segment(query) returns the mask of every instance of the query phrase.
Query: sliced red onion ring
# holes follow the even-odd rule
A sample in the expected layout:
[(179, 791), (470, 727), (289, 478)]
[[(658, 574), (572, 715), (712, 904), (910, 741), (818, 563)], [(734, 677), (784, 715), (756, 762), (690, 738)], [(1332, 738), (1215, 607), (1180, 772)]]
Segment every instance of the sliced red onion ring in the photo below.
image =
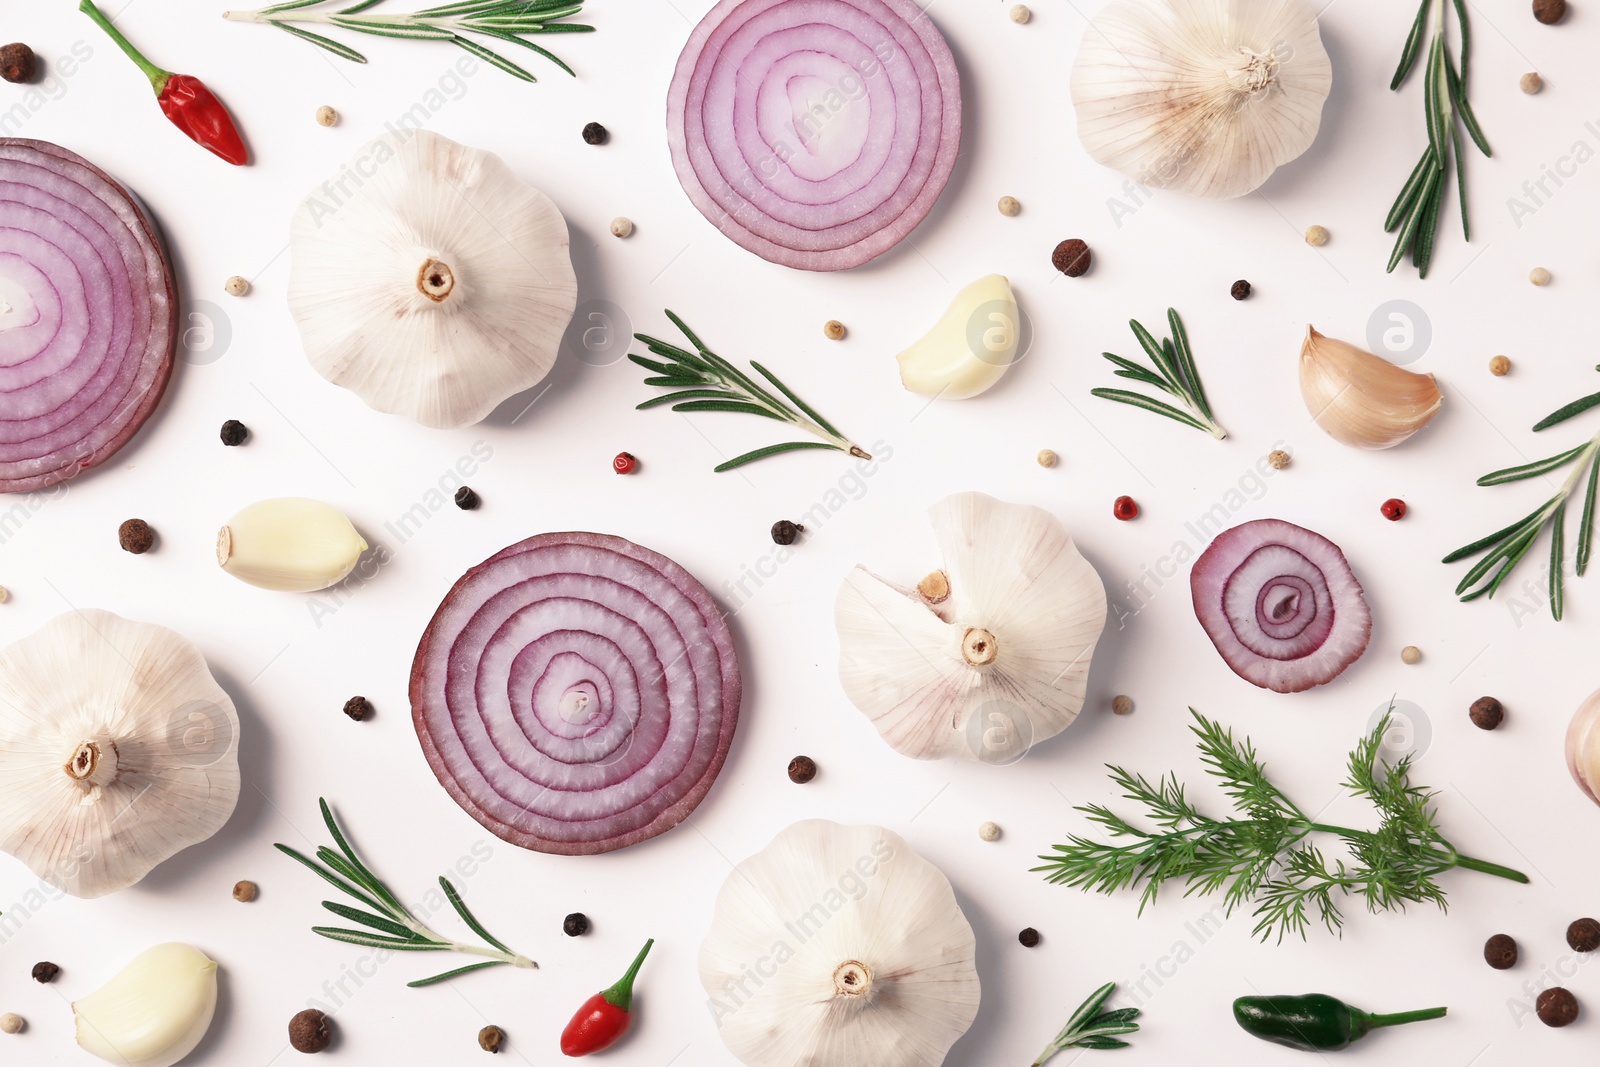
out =
[(46, 488), (106, 461), (135, 434), (160, 401), (170, 375), (177, 334), (177, 308), (170, 266), (149, 217), (111, 177), (67, 149), (36, 140), (0, 138), (0, 492), (25, 492)]
[(1299, 692), (1333, 680), (1363, 654), (1370, 638), (1371, 616), (1360, 585), (1339, 548), (1323, 536), (1282, 520), (1266, 519), (1246, 523), (1220, 534), (1197, 560), (1190, 575), (1194, 604), (1199, 621), (1229, 667), (1255, 685), (1282, 693)]
[(679, 180), (697, 208), (735, 242), (767, 260), (800, 269), (830, 271), (857, 267), (894, 247), (927, 216), (949, 178), (961, 145), (961, 82), (952, 54), (935, 24), (913, 0), (721, 0), (694, 30), (678, 62), (668, 99), (668, 139)]
[(537, 535), (502, 551), (463, 576), (445, 598), (423, 636), (412, 667), (410, 691), (414, 724), (427, 759), (444, 788), (474, 818), (497, 836), (522, 847), (554, 854), (598, 854), (646, 840), (676, 826), (702, 802), (726, 759), (738, 718), (742, 682), (731, 634), (710, 594), (686, 571), (668, 558), (618, 537), (588, 532)]

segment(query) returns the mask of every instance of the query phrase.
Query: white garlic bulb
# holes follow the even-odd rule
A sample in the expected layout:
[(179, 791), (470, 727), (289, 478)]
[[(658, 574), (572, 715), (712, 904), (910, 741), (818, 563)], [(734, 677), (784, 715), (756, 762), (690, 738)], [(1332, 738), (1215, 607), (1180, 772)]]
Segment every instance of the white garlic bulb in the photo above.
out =
[(968, 285), (957, 294), (940, 320), (923, 338), (897, 356), (903, 385), (911, 392), (931, 398), (957, 400), (977, 396), (996, 384), (1016, 360), (1020, 329), (1019, 310), (1007, 277), (993, 273)]
[(946, 877), (893, 832), (874, 826), (847, 827), (819, 819), (788, 826), (763, 850), (738, 865), (719, 891), (712, 926), (701, 948), (700, 975), (720, 1034), (730, 1050), (749, 1067), (936, 1067), (971, 1024), (979, 1007), (980, 985), (974, 962), (975, 938)]
[(212, 677), (198, 649), (174, 631), (87, 608), (59, 616), (31, 635), (0, 651), (0, 848), (27, 864), (42, 880), (74, 896), (93, 898), (128, 887), (176, 852), (212, 837), (232, 815), (240, 789), (237, 747), (240, 724), (233, 703)]
[(1432, 375), (1410, 372), (1354, 345), (1326, 337), (1309, 326), (1299, 360), (1299, 379), (1304, 402), (1316, 425), (1343, 444), (1374, 451), (1397, 446), (1425, 427), (1442, 409), (1442, 395)]
[(304, 592), (319, 590), (339, 582), (351, 572), (368, 546), (345, 515), (327, 503), (305, 498), (274, 498), (246, 506), (220, 529), (216, 547), (218, 563), (228, 573), (246, 583), (265, 589)]
[(1302, 155), (1314, 141), (1332, 82), (1332, 66), (1321, 41), (1316, 12), (1308, 0), (1114, 0), (1099, 11), (1084, 34), (1072, 72), (1071, 89), (1080, 140), (1094, 160), (1119, 171), (1143, 186), (1173, 189), (1213, 200), (1235, 197), (1254, 191), (1281, 165)]
[(217, 1000), (217, 964), (197, 949), (181, 943), (167, 943), (144, 951), (99, 990), (73, 1003), (77, 1042), (84, 1050), (119, 1067), (171, 1067), (192, 1053), (210, 1028)]
[(1031, 745), (1059, 734), (1073, 722), (1084, 704), (1090, 660), (1107, 618), (1107, 599), (1101, 579), (1054, 516), (1036, 507), (1006, 503), (980, 493), (962, 493), (942, 500), (929, 511), (944, 565), (908, 591), (857, 567), (846, 578), (836, 600), (835, 617), (840, 643), (840, 677), (847, 697), (871, 719), (889, 745), (918, 759), (963, 758), (1001, 765), (1016, 761)]
[(503, 400), (540, 382), (551, 369), (577, 299), (565, 220), (547, 196), (518, 177), (500, 158), (423, 130), (397, 130), (368, 143), (342, 173), (312, 192), (293, 218), (289, 299), (311, 365), (329, 381), (353, 390), (370, 406), (438, 429), (480, 422)]

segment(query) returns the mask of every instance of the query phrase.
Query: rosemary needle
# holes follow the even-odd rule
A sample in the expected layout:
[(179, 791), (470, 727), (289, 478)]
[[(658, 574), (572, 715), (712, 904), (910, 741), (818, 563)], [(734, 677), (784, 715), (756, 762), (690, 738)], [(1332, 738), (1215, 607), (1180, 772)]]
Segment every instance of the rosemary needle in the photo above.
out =
[(1216, 421), (1198, 374), (1186, 330), (1175, 309), (1169, 309), (1167, 315), (1172, 337), (1158, 343), (1152, 334), (1136, 320), (1130, 321), (1130, 327), (1154, 366), (1153, 369), (1108, 352), (1102, 354), (1116, 368), (1115, 375), (1153, 386), (1182, 402), (1187, 410), (1142, 394), (1123, 389), (1099, 388), (1091, 390), (1091, 395), (1156, 413), (1188, 426), (1203, 430), (1219, 440), (1226, 438), (1226, 433)]

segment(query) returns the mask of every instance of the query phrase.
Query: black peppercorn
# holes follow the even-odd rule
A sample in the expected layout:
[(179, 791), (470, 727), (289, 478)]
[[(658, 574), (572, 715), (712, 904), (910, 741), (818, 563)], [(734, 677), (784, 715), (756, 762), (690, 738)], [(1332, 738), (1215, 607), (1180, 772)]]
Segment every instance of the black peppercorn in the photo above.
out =
[(1068, 277), (1075, 278), (1080, 277), (1087, 273), (1092, 265), (1093, 256), (1089, 246), (1080, 239), (1073, 238), (1060, 242), (1055, 248), (1052, 255), (1052, 263), (1056, 269)]
[(23, 43), (13, 43), (0, 47), (0, 77), (8, 82), (19, 83), (32, 82), (37, 71), (36, 55), (30, 47)]
[(471, 487), (463, 486), (454, 493), (454, 501), (457, 507), (463, 510), (475, 510), (480, 506), (481, 500), (478, 494)]
[(583, 140), (590, 145), (603, 145), (608, 141), (609, 133), (605, 126), (597, 122), (590, 122), (583, 127), (582, 134)]
[(363, 721), (374, 710), (372, 704), (363, 696), (358, 695), (350, 698), (343, 706), (344, 713), (351, 719), (358, 722)]
[(53, 982), (60, 973), (59, 965), (49, 962), (40, 962), (33, 966), (31, 974), (33, 980), (42, 984)]
[(1567, 943), (1575, 951), (1583, 953), (1593, 952), (1600, 948), (1600, 922), (1592, 918), (1582, 918), (1570, 924), (1566, 934)]
[(1504, 707), (1496, 698), (1485, 696), (1473, 702), (1469, 710), (1469, 716), (1474, 725), (1484, 730), (1495, 730), (1504, 720)]
[(482, 1028), (478, 1034), (478, 1042), (481, 1049), (491, 1053), (499, 1053), (504, 1039), (504, 1033), (498, 1026), (490, 1025)]
[(1567, 13), (1567, 0), (1533, 0), (1533, 13), (1538, 21), (1545, 24), (1554, 24), (1561, 21)]
[(120, 524), (118, 534), (121, 549), (133, 554), (142, 554), (147, 552), (153, 547), (155, 539), (154, 530), (143, 519), (131, 519)]
[(314, 1009), (305, 1009), (293, 1016), (289, 1024), (289, 1037), (291, 1046), (297, 1051), (310, 1054), (326, 1050), (332, 1042), (332, 1027), (331, 1022), (324, 1012)]
[(816, 777), (818, 770), (816, 763), (811, 757), (801, 755), (793, 758), (788, 764), (787, 773), (791, 781), (797, 784), (807, 784)]
[(1536, 1008), (1539, 1019), (1548, 1026), (1557, 1028), (1566, 1026), (1577, 1020), (1579, 1013), (1579, 1004), (1574, 995), (1563, 987), (1554, 987), (1539, 993), (1536, 1002)]
[(804, 527), (788, 520), (780, 520), (771, 526), (771, 537), (775, 544), (782, 546), (788, 546), (794, 544)]
[(564, 918), (563, 925), (563, 931), (566, 936), (573, 937), (583, 936), (590, 930), (590, 920), (582, 913), (571, 913)]
[(1234, 282), (1230, 290), (1232, 298), (1237, 301), (1241, 301), (1250, 297), (1252, 293), (1252, 287), (1249, 281), (1243, 279)]
[(1041, 940), (1041, 935), (1036, 929), (1029, 927), (1021, 931), (1018, 936), (1019, 943), (1024, 947), (1029, 948), (1033, 948), (1040, 944)]
[(231, 419), (223, 422), (220, 433), (220, 439), (225, 446), (233, 447), (241, 445), (249, 438), (249, 430), (241, 421)]
[(1507, 934), (1495, 934), (1487, 940), (1484, 947), (1484, 957), (1489, 966), (1498, 970), (1510, 969), (1518, 962), (1519, 950), (1516, 941)]

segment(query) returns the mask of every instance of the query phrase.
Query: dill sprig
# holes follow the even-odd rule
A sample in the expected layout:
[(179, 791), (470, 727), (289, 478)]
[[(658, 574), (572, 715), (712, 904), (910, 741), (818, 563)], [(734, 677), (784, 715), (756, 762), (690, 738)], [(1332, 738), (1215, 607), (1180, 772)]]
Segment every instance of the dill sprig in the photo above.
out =
[[(1129, 844), (1101, 843), (1077, 835), (1042, 858), (1048, 882), (1109, 894), (1142, 887), (1140, 913), (1169, 881), (1183, 884), (1185, 896), (1222, 893), (1227, 914), (1248, 903), (1253, 904), (1254, 934), (1263, 940), (1297, 933), (1304, 939), (1314, 918), (1335, 934), (1344, 924), (1339, 901), (1357, 894), (1370, 912), (1401, 910), (1412, 903), (1447, 906), (1437, 876), (1457, 866), (1525, 883), (1528, 877), (1509, 868), (1461, 855), (1439, 832), (1433, 806), (1434, 792), (1410, 783), (1411, 756), (1392, 764), (1378, 759), (1389, 715), (1351, 751), (1345, 788), (1370, 802), (1379, 816), (1378, 829), (1367, 831), (1322, 823), (1308, 815), (1273, 784), (1249, 740), (1236, 741), (1232, 733), (1192, 710), (1194, 732), (1206, 771), (1219, 780), (1240, 817), (1218, 820), (1200, 812), (1174, 774), (1152, 781), (1119, 767), (1109, 766), (1110, 776), (1126, 798), (1142, 806), (1159, 833), (1144, 829), (1098, 803), (1077, 808), (1117, 839), (1132, 839)], [(1350, 858), (1330, 860), (1311, 840), (1313, 834), (1333, 835), (1345, 844)]]
[(1183, 410), (1157, 399), (1123, 389), (1099, 388), (1091, 390), (1091, 395), (1147, 410), (1209, 433), (1218, 440), (1226, 438), (1226, 433), (1216, 421), (1197, 372), (1187, 333), (1175, 309), (1169, 308), (1167, 315), (1172, 337), (1158, 343), (1152, 334), (1136, 320), (1130, 320), (1130, 326), (1141, 346), (1154, 364), (1154, 370), (1109, 352), (1101, 354), (1116, 367), (1115, 375), (1153, 386), (1181, 401), (1188, 410)]
[(1057, 1053), (1073, 1047), (1100, 1050), (1111, 1050), (1128, 1047), (1129, 1042), (1120, 1040), (1118, 1035), (1132, 1034), (1140, 1029), (1135, 1020), (1142, 1014), (1139, 1008), (1129, 1008), (1100, 1011), (1105, 1002), (1116, 988), (1116, 983), (1107, 983), (1095, 991), (1074, 1013), (1058, 1034), (1036, 1059), (1031, 1067), (1039, 1067)]
[(873, 457), (843, 436), (839, 431), (761, 364), (751, 360), (750, 366), (778, 392), (774, 393), (726, 360), (709, 350), (675, 313), (667, 309), (666, 315), (695, 348), (694, 353), (644, 334), (634, 335), (658, 359), (654, 360), (630, 353), (628, 359), (653, 373), (643, 384), (677, 390), (636, 405), (639, 411), (669, 403), (678, 412), (728, 412), (752, 414), (791, 424), (814, 434), (820, 441), (798, 441), (765, 446), (724, 461), (713, 469), (720, 473), (770, 456), (797, 450), (836, 450), (864, 460)]
[(529, 71), (475, 40), (470, 34), (526, 47), (572, 75), (572, 69), (552, 52), (523, 38), (535, 34), (591, 32), (594, 26), (561, 21), (581, 12), (584, 0), (463, 0), (404, 14), (363, 14), (383, 0), (357, 0), (335, 10), (307, 11), (326, 0), (291, 0), (258, 10), (225, 12), (224, 19), (270, 24), (342, 58), (359, 63), (368, 62), (362, 53), (336, 40), (303, 28), (304, 24), (320, 25), (385, 37), (418, 40), (440, 40), (450, 42), (519, 79), (530, 82), (538, 80)]
[(423, 987), (478, 970), (505, 965), (526, 968), (537, 968), (537, 963), (513, 951), (489, 933), (467, 907), (456, 889), (444, 876), (438, 879), (445, 898), (460, 919), (490, 947), (457, 943), (438, 934), (417, 918), (357, 855), (335, 821), (327, 801), (319, 798), (323, 819), (339, 851), (319, 845), (315, 861), (283, 843), (274, 847), (302, 864), (369, 910), (329, 901), (321, 902), (325, 910), (367, 928), (313, 927), (313, 932), (329, 939), (364, 947), (397, 951), (449, 951), (490, 958), (408, 983), (409, 987)]
[[(1387, 269), (1391, 273), (1409, 250), (1420, 277), (1426, 277), (1432, 257), (1451, 165), (1455, 165), (1464, 239), (1470, 241), (1465, 168), (1457, 119), (1486, 158), (1493, 154), (1467, 99), (1466, 88), (1471, 39), (1465, 0), (1422, 0), (1390, 87), (1394, 91), (1407, 79), (1422, 52), (1424, 34), (1431, 34), (1424, 67), (1424, 99), (1428, 145), (1385, 220), (1385, 232), (1399, 232)], [(1445, 7), (1453, 6), (1459, 29), (1459, 67), (1448, 46)]]
[[(1572, 463), (1573, 469), (1557, 493), (1523, 519), (1446, 555), (1446, 564), (1484, 553), (1454, 590), (1463, 602), (1494, 594), (1530, 550), (1547, 524), (1551, 529), (1548, 589), (1552, 617), (1559, 622), (1564, 615), (1564, 576), (1566, 545), (1566, 512), (1568, 501), (1582, 482), (1587, 485), (1579, 526), (1575, 565), (1576, 575), (1584, 576), (1592, 556), (1597, 495), (1600, 484), (1600, 433), (1588, 442), (1554, 456), (1487, 474), (1476, 481), (1479, 486), (1492, 486), (1546, 475)], [(1573, 401), (1540, 420), (1532, 429), (1541, 432), (1600, 405), (1600, 392)]]

